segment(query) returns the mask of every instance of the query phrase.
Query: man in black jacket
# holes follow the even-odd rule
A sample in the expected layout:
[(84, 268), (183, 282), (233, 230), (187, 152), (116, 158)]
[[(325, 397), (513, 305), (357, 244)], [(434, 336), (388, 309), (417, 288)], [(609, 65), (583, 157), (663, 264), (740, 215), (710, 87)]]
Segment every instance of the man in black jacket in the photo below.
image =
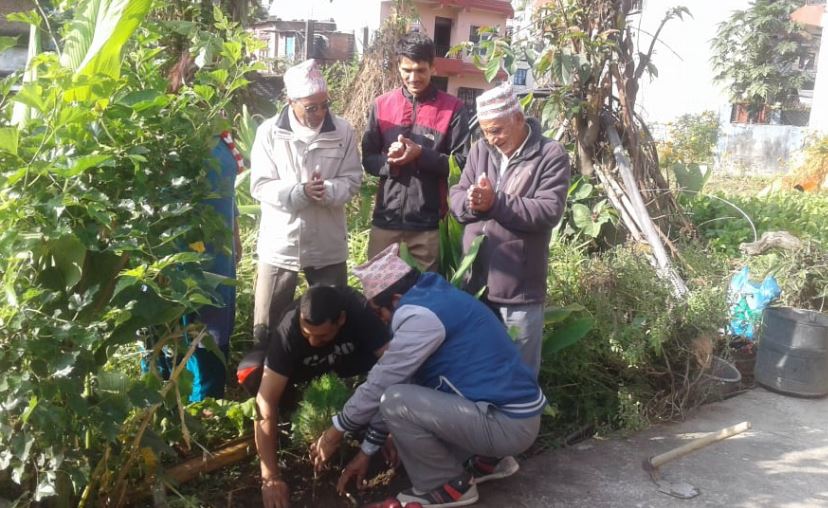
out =
[(447, 211), (447, 182), (449, 171), (449, 158), (452, 154), (462, 169), (468, 150), (468, 116), (461, 100), (437, 89), (431, 82), (435, 52), (433, 41), (424, 34), (413, 32), (402, 37), (396, 46), (397, 62), (403, 86), (377, 98), (371, 108), (362, 142), (363, 166), (368, 173), (380, 177), (368, 247), (368, 257), (372, 258), (392, 243), (405, 242), (415, 260), (426, 270), (436, 270), (439, 252), (439, 221)]

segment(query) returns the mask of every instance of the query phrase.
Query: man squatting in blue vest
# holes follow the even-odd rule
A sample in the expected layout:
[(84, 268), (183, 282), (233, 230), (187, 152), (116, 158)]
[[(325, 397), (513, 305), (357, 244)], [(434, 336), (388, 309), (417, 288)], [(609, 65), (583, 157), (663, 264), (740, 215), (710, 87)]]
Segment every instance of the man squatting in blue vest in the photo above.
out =
[(396, 497), (402, 504), (416, 502), (432, 507), (464, 506), (478, 501), (477, 484), (513, 474), (519, 468), (512, 456), (526, 450), (535, 440), (539, 430), (541, 415), (547, 401), (536, 381), (535, 374), (522, 360), (517, 347), (493, 312), (473, 296), (454, 287), (437, 273), (417, 273), (399, 257), (399, 244), (392, 244), (367, 263), (354, 269), (370, 305), (391, 328), (392, 338), (387, 349), (332, 423), (311, 447), (311, 456), (315, 467), (322, 468), (337, 449), (345, 433), (368, 429), (360, 450), (342, 472), (337, 488), (342, 493), (352, 478), (362, 487), (371, 456), (380, 449), (389, 432), (413, 486)]

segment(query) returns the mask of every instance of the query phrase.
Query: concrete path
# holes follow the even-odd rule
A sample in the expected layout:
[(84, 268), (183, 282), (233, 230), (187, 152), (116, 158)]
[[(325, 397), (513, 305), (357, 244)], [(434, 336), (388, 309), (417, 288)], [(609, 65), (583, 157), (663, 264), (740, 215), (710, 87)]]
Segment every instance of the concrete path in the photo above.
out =
[[(658, 426), (627, 438), (593, 439), (566, 449), (554, 450), (524, 461), (520, 472), (511, 478), (480, 486), (481, 502), (475, 505), (484, 508), (595, 507), (693, 507), (708, 506), (789, 508), (828, 506), (828, 399), (804, 399), (785, 396), (757, 388), (734, 398), (702, 407), (684, 423)], [(681, 500), (659, 492), (641, 465), (643, 459), (665, 452), (689, 440), (743, 421), (751, 421), (752, 429), (740, 435), (717, 443), (663, 466), (661, 470), (667, 480), (688, 482), (702, 493), (691, 500)]]

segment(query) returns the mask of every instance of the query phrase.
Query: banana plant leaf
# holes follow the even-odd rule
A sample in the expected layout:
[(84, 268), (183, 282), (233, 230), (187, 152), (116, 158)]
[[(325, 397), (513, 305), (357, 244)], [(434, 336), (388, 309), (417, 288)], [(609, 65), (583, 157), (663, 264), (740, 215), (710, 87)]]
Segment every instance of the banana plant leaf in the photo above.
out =
[(120, 75), (122, 48), (144, 19), (152, 4), (152, 0), (87, 0), (80, 3), (66, 35), (60, 62), (65, 66), (72, 69), (78, 74), (92, 75), (101, 74), (116, 78)]

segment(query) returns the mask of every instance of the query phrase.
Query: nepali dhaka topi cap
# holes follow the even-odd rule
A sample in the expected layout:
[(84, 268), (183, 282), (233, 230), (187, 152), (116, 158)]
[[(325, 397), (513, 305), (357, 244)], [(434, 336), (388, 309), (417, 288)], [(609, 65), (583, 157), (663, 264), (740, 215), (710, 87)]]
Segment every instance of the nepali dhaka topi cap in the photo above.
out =
[(520, 105), (512, 87), (509, 83), (504, 83), (478, 96), (476, 100), (478, 120), (488, 120), (509, 115), (513, 113), (522, 111)]
[(309, 59), (288, 69), (284, 75), (284, 83), (287, 96), (291, 99), (296, 99), (308, 97), (318, 93), (327, 91), (327, 86), (323, 75), (314, 59)]
[(364, 296), (370, 300), (378, 295), (408, 274), (413, 268), (399, 257), (399, 244), (395, 243), (390, 245), (370, 260), (363, 264), (354, 268), (353, 273), (362, 282)]

